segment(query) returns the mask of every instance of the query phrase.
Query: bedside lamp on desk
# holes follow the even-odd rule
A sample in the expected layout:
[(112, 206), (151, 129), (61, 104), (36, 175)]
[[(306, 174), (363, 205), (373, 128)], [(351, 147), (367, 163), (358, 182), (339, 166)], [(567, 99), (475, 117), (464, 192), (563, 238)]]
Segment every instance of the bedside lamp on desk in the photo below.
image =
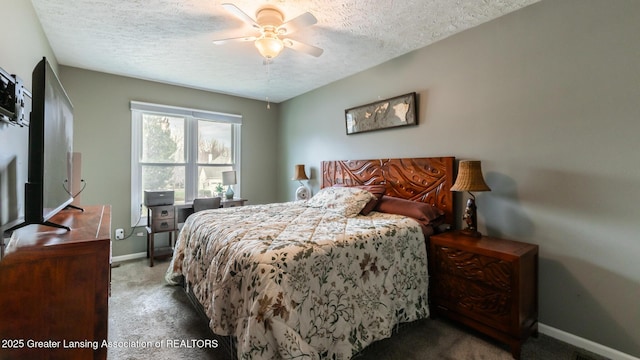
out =
[(481, 169), (481, 162), (479, 161), (463, 160), (459, 162), (458, 174), (455, 182), (450, 191), (455, 191), (462, 192), (467, 191), (471, 197), (468, 199), (465, 210), (463, 215), (463, 219), (467, 226), (460, 232), (465, 235), (475, 237), (482, 237), (481, 233), (477, 231), (477, 208), (475, 204), (475, 197), (472, 192), (485, 191), (491, 191), (491, 190), (484, 180)]
[(232, 189), (231, 190), (231, 185), (235, 185), (237, 182), (236, 175), (236, 171), (225, 171), (223, 172), (222, 173), (222, 184), (228, 186), (228, 188), (225, 194), (226, 199), (233, 199), (234, 195), (234, 193)]

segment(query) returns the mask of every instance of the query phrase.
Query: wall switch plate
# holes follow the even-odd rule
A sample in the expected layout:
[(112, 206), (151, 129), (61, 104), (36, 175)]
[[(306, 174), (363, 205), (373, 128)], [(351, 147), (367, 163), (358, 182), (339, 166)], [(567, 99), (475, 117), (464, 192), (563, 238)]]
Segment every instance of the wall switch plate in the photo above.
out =
[(116, 240), (120, 240), (124, 239), (124, 230), (120, 228), (115, 230), (115, 236)]

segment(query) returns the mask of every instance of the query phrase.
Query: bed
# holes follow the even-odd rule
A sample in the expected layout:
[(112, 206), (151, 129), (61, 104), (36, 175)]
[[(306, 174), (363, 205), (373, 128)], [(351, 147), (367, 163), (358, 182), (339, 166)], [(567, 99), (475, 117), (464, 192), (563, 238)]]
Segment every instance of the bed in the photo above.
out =
[(209, 326), (215, 334), (229, 337), (234, 345), (236, 357), (242, 359), (317, 359), (324, 358), (349, 359), (373, 342), (391, 336), (394, 329), (400, 324), (428, 317), (428, 279), (425, 237), (434, 231), (433, 225), (453, 222), (453, 202), (450, 190), (453, 180), (453, 157), (441, 157), (322, 162), (322, 189), (309, 200), (202, 211), (189, 217), (179, 235), (172, 260), (166, 274), (166, 281), (175, 285), (182, 284), (209, 321)]

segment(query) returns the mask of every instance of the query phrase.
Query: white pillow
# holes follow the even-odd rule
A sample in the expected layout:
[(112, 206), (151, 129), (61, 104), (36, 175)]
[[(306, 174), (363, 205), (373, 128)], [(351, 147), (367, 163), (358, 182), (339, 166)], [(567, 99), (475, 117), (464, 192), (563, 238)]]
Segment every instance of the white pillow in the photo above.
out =
[(376, 197), (367, 190), (351, 187), (327, 187), (322, 189), (308, 201), (307, 205), (311, 207), (322, 208), (341, 214), (346, 217), (353, 217), (357, 216), (370, 200)]

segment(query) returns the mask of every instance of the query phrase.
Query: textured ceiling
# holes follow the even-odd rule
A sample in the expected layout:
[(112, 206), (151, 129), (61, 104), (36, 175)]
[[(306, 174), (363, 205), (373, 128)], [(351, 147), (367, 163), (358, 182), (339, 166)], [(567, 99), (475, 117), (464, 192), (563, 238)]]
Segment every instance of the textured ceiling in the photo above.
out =
[[(538, 1), (534, 0), (275, 0), (268, 1), (238, 0), (31, 0), (59, 63), (64, 65), (207, 90), (261, 100), (280, 102), (356, 73)], [(223, 2), (231, 2), (255, 19), (257, 8), (265, 4), (275, 5), (285, 13), (285, 22), (309, 10), (318, 19), (318, 23), (292, 34), (291, 38), (325, 49), (318, 58), (286, 48), (268, 67), (251, 42), (243, 42), (214, 45), (211, 40), (257, 33), (221, 6)]]

